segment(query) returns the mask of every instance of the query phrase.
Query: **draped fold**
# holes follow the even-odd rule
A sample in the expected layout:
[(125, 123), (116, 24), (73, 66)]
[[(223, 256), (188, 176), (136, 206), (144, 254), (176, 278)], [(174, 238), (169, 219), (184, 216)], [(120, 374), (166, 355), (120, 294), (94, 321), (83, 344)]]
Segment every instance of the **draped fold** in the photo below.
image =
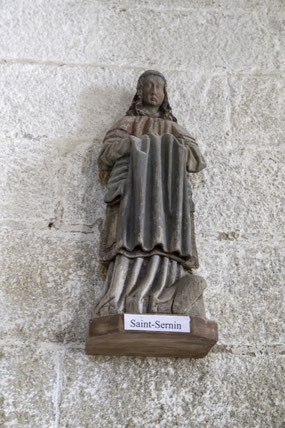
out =
[(105, 285), (106, 286), (105, 293), (94, 309), (94, 316), (103, 316), (118, 313), (130, 312), (131, 313), (157, 313), (160, 305), (167, 305), (170, 314), (173, 299), (176, 289), (175, 283), (185, 276), (188, 275), (181, 264), (166, 257), (155, 255), (145, 258), (139, 257), (132, 259), (120, 254), (110, 263)]
[(104, 198), (104, 202), (108, 204), (113, 204), (120, 200), (124, 192), (125, 187), (126, 179), (128, 175), (129, 165), (129, 156), (125, 156), (117, 160), (114, 166), (109, 179), (108, 184), (108, 190)]
[[(191, 239), (190, 208), (186, 167), (187, 159), (187, 153), (184, 147), (175, 136), (168, 134), (159, 135), (149, 134), (140, 138), (131, 136), (130, 158), (128, 172), (120, 205), (117, 228), (117, 248), (131, 252), (136, 248), (148, 253), (159, 247), (164, 253), (172, 254), (185, 259), (192, 257)], [(123, 165), (117, 165), (120, 170)]]

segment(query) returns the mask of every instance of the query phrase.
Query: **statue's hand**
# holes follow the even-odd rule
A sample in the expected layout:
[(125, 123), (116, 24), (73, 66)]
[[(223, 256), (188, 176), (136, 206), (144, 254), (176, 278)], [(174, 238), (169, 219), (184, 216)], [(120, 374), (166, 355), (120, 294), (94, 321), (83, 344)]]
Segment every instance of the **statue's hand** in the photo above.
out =
[(99, 173), (99, 177), (100, 181), (103, 185), (107, 185), (109, 179), (110, 173), (110, 171), (108, 171), (100, 170)]

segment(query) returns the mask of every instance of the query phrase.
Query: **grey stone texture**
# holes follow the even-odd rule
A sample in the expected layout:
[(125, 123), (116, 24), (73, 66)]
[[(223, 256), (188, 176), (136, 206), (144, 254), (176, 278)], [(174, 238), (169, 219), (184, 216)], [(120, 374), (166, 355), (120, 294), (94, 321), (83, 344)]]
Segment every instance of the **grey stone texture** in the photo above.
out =
[[(12, 59), (21, 57), (42, 61), (52, 61), (69, 62), (77, 64), (93, 63), (101, 65), (133, 66), (144, 68), (146, 64), (154, 68), (163, 67), (178, 70), (184, 70), (190, 67), (197, 69), (203, 68), (218, 69), (225, 67), (242, 71), (259, 68), (272, 71), (281, 68), (284, 55), (281, 51), (276, 26), (268, 17), (269, 1), (266, 5), (252, 1), (245, 14), (244, 2), (232, 3), (232, 7), (226, 7), (226, 2), (200, 1), (195, 6), (194, 1), (163, 2), (157, 0), (153, 2), (124, 1), (119, 5), (114, 1), (84, 1), (80, 2), (66, 1), (60, 2), (53, 0), (47, 4), (42, 0), (35, 1), (23, 0), (19, 8), (15, 12), (15, 4), (6, 0), (1, 3), (5, 11), (3, 22), (3, 40), (0, 53), (5, 58)], [(281, 0), (276, 12), (278, 18), (282, 12)], [(199, 10), (199, 6), (204, 6), (203, 10)], [(34, 15), (38, 19), (30, 19)]]
[[(282, 395), (285, 391), (280, 381), (284, 376), (284, 358), (274, 353), (269, 356), (252, 352), (244, 347), (243, 353), (239, 352), (234, 353), (230, 350), (212, 353), (203, 360), (114, 357), (82, 357), (81, 351), (69, 350), (64, 357), (65, 372), (62, 381), (62, 390), (63, 398), (61, 405), (60, 426), (82, 426), (82, 421), (89, 421), (83, 426), (140, 427), (215, 427), (281, 427), (285, 416)], [(266, 378), (266, 387), (260, 387)], [(272, 358), (272, 363), (268, 366), (268, 358)]]
[[(100, 427), (169, 427), (280, 428), (284, 426), (284, 328), (285, 224), (284, 109), (285, 6), (283, 0), (165, 0), (109, 0), (17, 1), (1, 0), (0, 5), (0, 190), (0, 246), (1, 250), (0, 327), (0, 427)], [(131, 101), (139, 73), (150, 68), (157, 68), (167, 76), (170, 102), (178, 121), (196, 138), (207, 162), (207, 169), (191, 177), (196, 211), (195, 217), (200, 268), (196, 273), (208, 282), (204, 295), (207, 317), (218, 321), (220, 340), (204, 360), (195, 360), (113, 357), (89, 357), (84, 354), (86, 327), (95, 303), (103, 293), (104, 271), (98, 261), (98, 247), (104, 212), (104, 189), (98, 180), (97, 158), (105, 132), (125, 113)]]
[(44, 427), (52, 426), (51, 421), (54, 421), (56, 417), (56, 398), (54, 386), (58, 383), (57, 372), (60, 350), (56, 351), (49, 348), (48, 344), (39, 345), (39, 343), (33, 344), (21, 343), (14, 337), (7, 341), (1, 340), (0, 347), (0, 361), (1, 379), (0, 402), (0, 427)]

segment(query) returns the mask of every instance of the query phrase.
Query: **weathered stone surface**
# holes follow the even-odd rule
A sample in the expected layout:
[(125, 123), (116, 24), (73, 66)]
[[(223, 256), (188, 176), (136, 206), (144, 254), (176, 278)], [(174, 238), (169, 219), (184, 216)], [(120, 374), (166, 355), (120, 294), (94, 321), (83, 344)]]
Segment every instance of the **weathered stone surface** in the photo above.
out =
[[(132, 97), (130, 90), (130, 81), (135, 87), (135, 81), (138, 73), (134, 71), (105, 70), (101, 68), (85, 67), (66, 67), (13, 64), (8, 66), (1, 64), (0, 69), (1, 73), (0, 88), (2, 95), (0, 103), (0, 118), (3, 125), (0, 132), (0, 138), (25, 138), (37, 140), (44, 138), (53, 139), (58, 145), (66, 150), (68, 138), (84, 139), (86, 136), (102, 138), (112, 123), (124, 114)], [(30, 119), (35, 116), (35, 120)]]
[(222, 427), (237, 428), (252, 426), (263, 428), (271, 426), (278, 427), (283, 423), (285, 415), (282, 400), (284, 389), (282, 378), (284, 377), (284, 358), (273, 354), (267, 355), (262, 354), (258, 356), (211, 353), (203, 360), (139, 358), (89, 357), (82, 355), (82, 352), (69, 350), (65, 356), (65, 372), (60, 409), (60, 426), (82, 426), (82, 420), (86, 426), (146, 427), (209, 427), (218, 428)]
[(236, 233), (236, 238), (248, 238), (251, 234), (272, 237), (284, 236), (285, 198), (283, 190), (285, 178), (285, 154), (284, 150), (272, 149), (267, 144), (265, 148), (243, 147), (239, 148), (238, 143), (236, 148), (216, 147), (209, 146), (204, 152), (207, 164), (207, 168), (198, 174), (191, 174), (190, 180), (193, 185), (193, 198), (196, 205), (196, 227), (198, 236), (208, 236), (213, 234), (216, 238), (222, 233)]
[(56, 385), (56, 365), (57, 353), (46, 347), (41, 347), (38, 345), (26, 345), (19, 343), (15, 339), (3, 345), (3, 340), (0, 346), (0, 427), (51, 427), (56, 419), (55, 408), (56, 410), (56, 403), (54, 392)]
[[(33, 3), (27, 0), (16, 10), (14, 4), (7, 0), (2, 2), (3, 18), (0, 56), (4, 58), (26, 58), (43, 61), (51, 61), (76, 63), (111, 64), (151, 68), (182, 69), (214, 69), (254, 70), (258, 67), (267, 71), (280, 67), (278, 52), (275, 52), (275, 38), (268, 30), (269, 25), (263, 8), (259, 15), (253, 6), (245, 13), (243, 7), (246, 2), (241, 2), (241, 8), (223, 5), (222, 14), (220, 6), (207, 8), (202, 11), (191, 1), (191, 8), (187, 2), (169, 3), (162, 8), (161, 2), (104, 2), (100, 1), (90, 2), (58, 2), (54, 0), (47, 3), (42, 1)], [(197, 5), (204, 7), (215, 3), (204, 0)]]
[(26, 138), (19, 140), (4, 139), (1, 144), (0, 161), (2, 168), (0, 179), (1, 200), (0, 205), (0, 221), (2, 225), (15, 227), (19, 229), (33, 227), (45, 229), (49, 226), (71, 231), (85, 231), (89, 232), (96, 228), (95, 221), (103, 217), (104, 210), (103, 195), (104, 191), (98, 180), (97, 156), (101, 148), (101, 142), (61, 141), (57, 142), (49, 141), (45, 138), (41, 141)]
[(280, 61), (283, 65), (282, 68), (284, 71), (285, 48), (285, 42), (284, 19), (284, 6), (283, 2), (279, 0), (279, 2), (271, 4), (273, 6), (269, 8), (267, 14), (268, 25), (268, 29), (272, 36), (275, 40), (276, 51), (279, 55)]
[(82, 342), (85, 338), (86, 329), (94, 300), (94, 290), (97, 289), (97, 296), (102, 286), (102, 282), (96, 261), (96, 255), (98, 244), (98, 240), (95, 234), (78, 236), (70, 234), (67, 238), (61, 234), (57, 234), (51, 230), (34, 232), (30, 231), (16, 231), (2, 230), (1, 235), (1, 288), (0, 292), (1, 332), (2, 337), (12, 336), (22, 340), (48, 340), (58, 342), (78, 341)]
[(62, 158), (63, 162), (62, 178), (60, 192), (60, 198), (62, 209), (62, 218), (58, 227), (63, 230), (67, 228), (69, 230), (85, 231), (100, 230), (103, 220), (105, 210), (104, 195), (105, 190), (99, 182), (97, 160), (102, 143), (97, 140), (92, 143), (81, 144), (72, 151)]
[(228, 103), (229, 105), (227, 80), (225, 76), (209, 76), (201, 74), (191, 73), (180, 73), (170, 72), (168, 77), (169, 93), (169, 97), (174, 114), (177, 118), (179, 123), (187, 129), (189, 133), (195, 137), (203, 152), (207, 146), (213, 146), (213, 142), (218, 140), (219, 144), (228, 145), (229, 124), (228, 119)]
[(212, 0), (214, 1), (209, 0), (211, 4), (222, 8), (227, 7), (234, 9), (235, 8), (242, 8), (246, 12), (251, 10), (256, 13), (261, 11), (266, 12), (270, 12), (281, 13), (284, 9), (284, 5), (283, 0), (250, 0), (252, 1), (244, 0)]
[(285, 299), (284, 281), (285, 267), (284, 241), (268, 242), (263, 241), (262, 236), (255, 242), (251, 241), (245, 242), (234, 241), (198, 240), (198, 249), (201, 267), (198, 272), (200, 276), (204, 277), (207, 283), (207, 287), (204, 293), (207, 318), (215, 320), (219, 326), (219, 343), (247, 345), (245, 344), (267, 344), (284, 343), (284, 329), (283, 324), (284, 312), (282, 303)]
[(55, 215), (59, 170), (60, 169), (53, 145), (45, 141), (32, 140), (28, 137), (24, 140), (14, 140), (6, 139), (1, 142), (0, 161), (1, 166), (0, 185), (1, 198), (0, 203), (0, 221), (21, 221), (29, 223), (37, 222), (43, 226), (47, 225)]
[(231, 76), (229, 80), (230, 94), (232, 106), (231, 109), (233, 145), (243, 146), (246, 147), (250, 144), (258, 144), (262, 149), (270, 147), (282, 147), (284, 143), (285, 121), (283, 112), (285, 107), (285, 98), (284, 77), (282, 74), (273, 76), (261, 76), (257, 74), (252, 76)]

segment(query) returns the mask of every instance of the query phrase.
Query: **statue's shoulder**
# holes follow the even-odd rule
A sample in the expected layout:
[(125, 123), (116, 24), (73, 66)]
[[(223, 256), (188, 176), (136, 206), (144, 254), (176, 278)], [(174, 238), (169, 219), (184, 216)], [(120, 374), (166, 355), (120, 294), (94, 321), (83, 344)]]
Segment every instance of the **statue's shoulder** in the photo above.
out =
[(183, 137), (186, 137), (194, 141), (195, 141), (195, 138), (182, 126), (176, 122), (172, 122), (172, 128), (174, 132), (172, 133), (179, 135)]
[(130, 133), (130, 129), (131, 130), (136, 117), (137, 116), (124, 116), (115, 123), (110, 130), (112, 130), (119, 129), (127, 132)]

